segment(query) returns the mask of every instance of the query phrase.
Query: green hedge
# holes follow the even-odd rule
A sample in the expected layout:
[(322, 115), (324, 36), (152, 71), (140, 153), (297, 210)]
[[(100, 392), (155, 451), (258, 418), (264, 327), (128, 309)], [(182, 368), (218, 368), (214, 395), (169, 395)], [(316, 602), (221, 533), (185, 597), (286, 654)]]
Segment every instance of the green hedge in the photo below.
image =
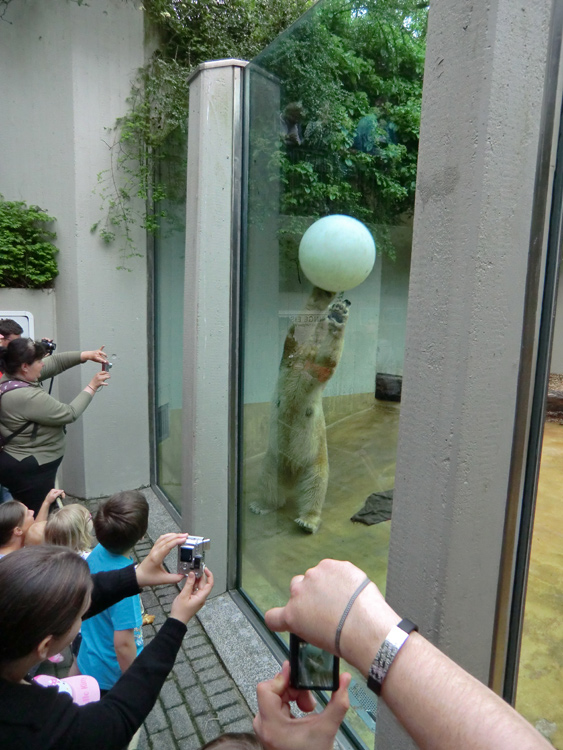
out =
[(6, 201), (0, 194), (0, 287), (33, 288), (51, 287), (58, 272), (55, 256), (59, 249), (50, 241), (56, 239), (56, 233), (46, 228), (56, 220), (38, 206), (29, 206), (23, 201)]

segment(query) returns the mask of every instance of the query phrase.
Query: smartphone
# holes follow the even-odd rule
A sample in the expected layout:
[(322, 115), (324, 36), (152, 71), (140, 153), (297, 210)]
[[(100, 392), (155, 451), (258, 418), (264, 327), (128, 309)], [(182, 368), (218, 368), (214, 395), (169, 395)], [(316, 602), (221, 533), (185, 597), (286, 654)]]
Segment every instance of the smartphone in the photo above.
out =
[(339, 689), (339, 658), (303, 640), (294, 634), (290, 632), (290, 681), (293, 688), (301, 689), (335, 691)]

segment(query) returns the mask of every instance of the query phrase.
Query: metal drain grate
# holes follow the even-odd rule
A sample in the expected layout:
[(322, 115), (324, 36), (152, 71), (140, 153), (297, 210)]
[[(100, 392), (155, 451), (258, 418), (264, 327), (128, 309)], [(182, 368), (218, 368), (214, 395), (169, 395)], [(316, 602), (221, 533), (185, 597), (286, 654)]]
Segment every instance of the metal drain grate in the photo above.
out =
[(375, 732), (376, 723), (377, 699), (375, 695), (366, 687), (352, 679), (349, 689), (350, 704), (357, 714), (371, 731)]

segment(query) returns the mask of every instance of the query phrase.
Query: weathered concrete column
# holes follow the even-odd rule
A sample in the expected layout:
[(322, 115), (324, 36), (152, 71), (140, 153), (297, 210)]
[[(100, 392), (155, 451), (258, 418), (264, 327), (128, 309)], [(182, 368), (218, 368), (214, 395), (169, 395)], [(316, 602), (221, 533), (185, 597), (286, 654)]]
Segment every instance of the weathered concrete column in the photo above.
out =
[(231, 419), (232, 389), (231, 368), (234, 328), (231, 324), (231, 294), (234, 281), (233, 251), (238, 235), (236, 202), (240, 195), (240, 181), (236, 176), (240, 165), (242, 70), (246, 63), (237, 59), (202, 64), (191, 77), (188, 147), (187, 191), (183, 419), (183, 486), (182, 519), (184, 528), (192, 533), (211, 537), (212, 547), (206, 558), (215, 575), (215, 596), (227, 589), (228, 507), (230, 472), (230, 447), (236, 439)]
[[(389, 602), (403, 615), (419, 623), (421, 632), (484, 683), (489, 681), (515, 419), (537, 159), (552, 2), (497, 0), (488, 1), (436, 0), (431, 4), (426, 59), (401, 417), (387, 591)], [(378, 712), (378, 749), (414, 747), (384, 707)]]

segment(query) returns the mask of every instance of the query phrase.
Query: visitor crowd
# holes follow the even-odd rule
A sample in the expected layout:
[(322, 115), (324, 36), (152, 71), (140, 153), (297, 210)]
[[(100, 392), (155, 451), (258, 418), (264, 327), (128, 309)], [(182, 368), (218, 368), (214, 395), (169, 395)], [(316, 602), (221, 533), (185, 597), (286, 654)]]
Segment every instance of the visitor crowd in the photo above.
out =
[[(44, 345), (24, 337), (16, 322), (0, 320), (0, 484), (14, 497), (0, 496), (0, 746), (5, 750), (123, 749), (130, 743), (151, 710), (173, 666), (190, 619), (201, 609), (213, 588), (213, 573), (206, 567), (202, 578), (167, 572), (163, 559), (188, 536), (171, 532), (160, 537), (140, 565), (134, 566), (130, 552), (147, 531), (149, 507), (143, 495), (135, 491), (117, 493), (100, 505), (93, 519), (81, 504), (63, 505), (64, 491), (54, 489), (56, 473), (64, 455), (65, 426), (81, 416), (99, 388), (108, 384), (109, 372), (102, 367), (69, 405), (61, 403), (43, 390), (42, 381), (85, 362), (107, 363), (104, 349), (48, 355)], [(266, 612), (266, 623), (274, 631), (290, 631), (317, 647), (341, 656), (363, 675), (420, 748), (436, 750), (539, 750), (552, 746), (511, 707), (428, 642), (411, 622), (400, 618), (365, 574), (349, 562), (326, 560), (292, 580), (287, 605)], [(254, 720), (255, 734), (224, 734), (203, 747), (230, 750), (331, 750), (349, 705), (348, 688), (352, 676), (345, 672), (324, 711), (318, 711), (312, 693), (291, 687), (289, 664), (285, 661), (278, 676), (257, 686), (258, 712)], [(139, 594), (142, 588), (184, 582), (171, 605), (170, 615), (151, 642), (144, 648), (142, 634), (143, 613)], [(57, 660), (68, 645), (75, 657), (67, 680), (48, 688), (34, 677), (44, 660)], [(75, 679), (84, 676), (97, 680), (96, 700), (77, 695)], [(294, 702), (304, 715), (293, 717), (290, 703)]]

